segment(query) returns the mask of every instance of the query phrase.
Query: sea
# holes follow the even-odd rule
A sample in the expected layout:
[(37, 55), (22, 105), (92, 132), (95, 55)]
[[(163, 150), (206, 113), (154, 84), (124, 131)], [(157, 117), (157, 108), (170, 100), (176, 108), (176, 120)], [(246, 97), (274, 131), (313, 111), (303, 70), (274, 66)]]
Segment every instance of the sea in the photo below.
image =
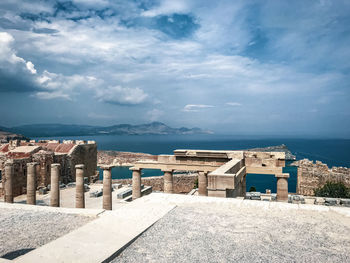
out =
[[(70, 136), (50, 138), (42, 137), (32, 139), (53, 139), (66, 140), (70, 139), (89, 140), (95, 140), (98, 146), (98, 150), (110, 150), (147, 153), (156, 155), (161, 154), (173, 154), (174, 149), (197, 149), (220, 150), (236, 150), (272, 146), (285, 144), (292, 153), (296, 156), (297, 160), (306, 158), (314, 161), (318, 160), (326, 163), (329, 167), (336, 166), (350, 167), (350, 139), (330, 139), (270, 138), (240, 137), (229, 135), (221, 135), (211, 134), (209, 135), (107, 135), (85, 136)], [(257, 191), (263, 192), (267, 189), (271, 189), (272, 192), (276, 192), (276, 178), (272, 175), (248, 174), (246, 183), (247, 187), (247, 192), (253, 185)], [(290, 177), (288, 181), (288, 190), (292, 193), (296, 192), (297, 175), (297, 171), (296, 167), (290, 165), (291, 162), (287, 162), (284, 172), (290, 173)], [(131, 178), (131, 172), (128, 167), (116, 167), (112, 169), (112, 179), (120, 179)], [(159, 176), (163, 175), (161, 171), (152, 169), (148, 170), (144, 169), (142, 173), (142, 177)], [(100, 171), (100, 177), (102, 177), (102, 171)]]

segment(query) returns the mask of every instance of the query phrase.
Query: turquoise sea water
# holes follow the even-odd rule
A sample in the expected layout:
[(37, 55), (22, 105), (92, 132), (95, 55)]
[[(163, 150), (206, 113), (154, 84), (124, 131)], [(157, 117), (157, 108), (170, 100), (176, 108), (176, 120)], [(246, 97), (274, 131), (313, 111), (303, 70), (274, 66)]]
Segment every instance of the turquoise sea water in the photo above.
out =
[[(279, 138), (275, 139), (238, 138), (236, 136), (218, 135), (171, 135), (155, 136), (151, 135), (143, 136), (101, 135), (97, 136), (61, 137), (54, 137), (57, 139), (71, 139), (94, 140), (97, 142), (99, 150), (109, 150), (139, 152), (154, 154), (172, 154), (174, 149), (198, 149), (221, 150), (236, 150), (285, 144), (298, 159), (307, 158), (311, 160), (319, 160), (331, 166), (341, 166), (350, 167), (350, 140), (342, 139), (287, 139)], [(256, 186), (257, 190), (263, 192), (267, 189), (271, 189), (274, 193), (276, 190), (276, 180), (273, 175), (257, 175), (249, 174), (247, 177), (247, 190), (252, 186)], [(127, 167), (117, 167), (112, 170), (112, 178), (131, 178), (131, 173)], [(290, 173), (289, 184), (289, 192), (295, 192), (296, 186), (296, 168), (287, 166), (283, 170)], [(158, 170), (144, 170), (143, 176), (158, 176), (163, 174)], [(54, 138), (35, 138), (38, 139), (54, 139)]]

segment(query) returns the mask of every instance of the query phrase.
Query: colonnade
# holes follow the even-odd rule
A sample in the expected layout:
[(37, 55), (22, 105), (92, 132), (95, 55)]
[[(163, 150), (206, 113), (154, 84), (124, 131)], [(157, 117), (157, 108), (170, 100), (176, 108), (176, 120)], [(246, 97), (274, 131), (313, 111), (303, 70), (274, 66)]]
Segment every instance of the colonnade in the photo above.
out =
[[(55, 163), (51, 165), (51, 178), (50, 201), (50, 206), (55, 207), (60, 207), (60, 186), (61, 164)], [(100, 166), (103, 170), (103, 209), (112, 210), (112, 181), (111, 170), (113, 166)], [(27, 164), (27, 204), (36, 205), (36, 180), (37, 182), (36, 167), (39, 163), (32, 162)], [(75, 202), (76, 208), (85, 208), (84, 174), (84, 164), (79, 164), (75, 166), (76, 172), (76, 193)], [(8, 203), (13, 203), (13, 184), (14, 170), (13, 163), (5, 163), (4, 190), (4, 201)], [(288, 201), (288, 183), (289, 173), (281, 173), (274, 176), (277, 178), (277, 201)], [(134, 200), (141, 197), (141, 168), (133, 167), (129, 169), (132, 170), (132, 199)], [(198, 194), (201, 196), (208, 196), (208, 171), (198, 171)], [(174, 193), (174, 183), (173, 170), (169, 169), (164, 169), (164, 193)], [(246, 187), (245, 180), (241, 187)]]
[[(55, 207), (60, 207), (60, 188), (61, 164), (55, 163), (51, 165), (51, 178), (50, 201), (50, 206)], [(36, 183), (37, 179), (36, 167), (39, 163), (32, 162), (27, 164), (27, 204), (36, 205), (36, 191), (37, 187)], [(84, 172), (85, 167), (82, 163), (75, 166), (76, 172), (76, 184), (75, 207), (78, 208), (85, 208)], [(112, 185), (111, 170), (112, 166), (103, 167), (103, 209), (112, 210)], [(4, 189), (4, 201), (7, 203), (13, 203), (14, 198), (13, 191), (14, 165), (10, 162), (5, 163)]]
[[(133, 167), (129, 169), (132, 170), (132, 199), (134, 200), (141, 197), (141, 178), (142, 168)], [(163, 169), (162, 171), (164, 174), (164, 184), (163, 189), (164, 187), (164, 193), (170, 193), (168, 194), (174, 193), (174, 181), (173, 170), (169, 169)], [(206, 171), (199, 171), (198, 180), (198, 192), (200, 196), (208, 196), (208, 189), (207, 191), (208, 183), (208, 176), (207, 178), (208, 172)]]

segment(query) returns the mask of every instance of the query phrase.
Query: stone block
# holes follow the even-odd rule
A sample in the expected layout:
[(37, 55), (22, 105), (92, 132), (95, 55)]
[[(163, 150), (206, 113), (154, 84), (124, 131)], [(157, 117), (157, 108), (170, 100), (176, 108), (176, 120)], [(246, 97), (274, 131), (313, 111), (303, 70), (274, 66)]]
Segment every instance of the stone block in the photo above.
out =
[(251, 195), (250, 199), (253, 200), (261, 200), (261, 193), (259, 192), (251, 192), (250, 191)]
[(308, 197), (307, 196), (304, 200), (305, 204), (315, 204), (316, 198)]
[(315, 204), (320, 205), (324, 205), (325, 203), (325, 199), (322, 197), (316, 197)]
[(289, 195), (288, 198), (288, 202), (296, 204), (305, 204), (305, 200), (304, 196), (300, 195)]
[(69, 188), (76, 187), (76, 183), (75, 182), (71, 182), (67, 184), (66, 187)]
[(334, 206), (338, 204), (340, 200), (336, 198), (325, 198), (325, 205), (328, 206)]
[(250, 199), (251, 197), (251, 193), (250, 192), (246, 192), (245, 199)]
[(340, 198), (340, 204), (345, 206), (350, 207), (350, 199), (346, 199), (342, 198), (341, 200)]
[(117, 198), (120, 199), (124, 199), (126, 197), (131, 195), (132, 193), (132, 189), (127, 189), (117, 194)]
[(89, 195), (90, 197), (95, 198), (102, 196), (103, 193), (102, 189), (100, 190), (98, 190), (90, 192)]
[(277, 199), (277, 194), (271, 194), (271, 201), (276, 201)]

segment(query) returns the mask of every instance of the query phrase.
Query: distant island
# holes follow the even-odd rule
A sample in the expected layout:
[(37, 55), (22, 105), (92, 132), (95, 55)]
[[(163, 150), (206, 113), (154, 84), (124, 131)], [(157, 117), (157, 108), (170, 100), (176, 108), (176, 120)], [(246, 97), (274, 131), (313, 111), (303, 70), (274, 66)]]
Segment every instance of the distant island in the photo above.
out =
[(29, 139), (20, 134), (16, 134), (11, 132), (5, 131), (7, 129), (3, 127), (0, 127), (0, 143), (3, 142), (7, 142), (7, 141), (19, 139), (20, 140), (27, 140)]
[(0, 131), (4, 133), (22, 134), (28, 137), (43, 137), (66, 136), (78, 136), (101, 135), (173, 135), (196, 134), (211, 134), (214, 132), (207, 130), (203, 130), (199, 128), (188, 128), (184, 127), (178, 128), (172, 128), (161, 122), (152, 122), (152, 123), (137, 125), (125, 124), (121, 124), (110, 126), (105, 126), (74, 125), (58, 124), (38, 124), (24, 125), (8, 128), (0, 127)]

